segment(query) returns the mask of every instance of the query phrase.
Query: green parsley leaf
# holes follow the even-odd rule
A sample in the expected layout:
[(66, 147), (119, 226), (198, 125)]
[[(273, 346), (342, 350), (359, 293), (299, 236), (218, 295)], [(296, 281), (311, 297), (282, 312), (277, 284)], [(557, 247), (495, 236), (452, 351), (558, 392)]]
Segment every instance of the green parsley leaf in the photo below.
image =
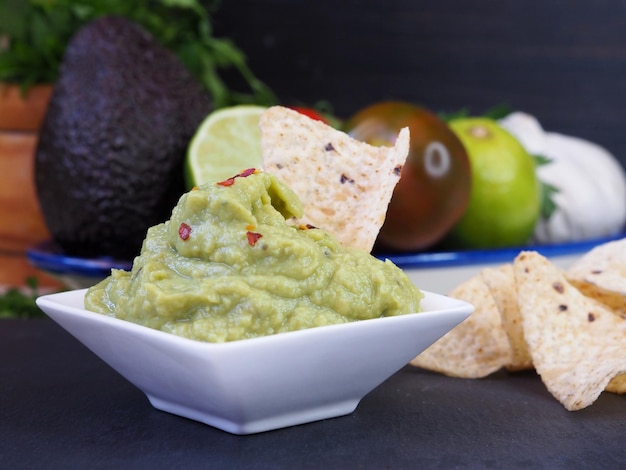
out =
[(39, 295), (38, 290), (38, 280), (34, 277), (30, 277), (26, 279), (26, 289), (20, 289), (13, 287), (9, 288), (6, 292), (0, 295), (0, 318), (28, 318), (41, 317), (45, 316), (41, 309), (36, 305), (35, 300)]
[[(67, 43), (79, 28), (100, 16), (109, 15), (123, 16), (142, 26), (167, 48), (173, 51), (211, 94), (216, 108), (242, 103), (252, 103), (269, 106), (277, 102), (276, 96), (248, 67), (245, 55), (229, 39), (213, 37), (210, 13), (218, 9), (219, 1), (179, 0), (137, 0), (130, 2), (126, 0), (1, 0), (0, 5), (0, 29), (4, 38), (0, 46), (0, 81), (20, 84), (23, 90), (37, 83), (52, 83), (56, 80)], [(227, 69), (234, 69), (244, 81), (245, 91), (235, 91), (223, 80), (221, 72)]]
[[(553, 198), (559, 191), (559, 189), (553, 185), (545, 182), (540, 179), (541, 191), (541, 206), (540, 213), (541, 217), (547, 220), (550, 218), (558, 207)], [(536, 167), (542, 166), (551, 163), (552, 159), (544, 155), (534, 154), (532, 156), (535, 163)]]

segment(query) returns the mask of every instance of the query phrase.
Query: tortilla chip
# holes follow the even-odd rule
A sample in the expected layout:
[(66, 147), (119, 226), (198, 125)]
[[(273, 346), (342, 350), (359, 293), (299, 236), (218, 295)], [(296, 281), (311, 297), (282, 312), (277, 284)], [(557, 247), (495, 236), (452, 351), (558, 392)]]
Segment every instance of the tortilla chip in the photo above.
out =
[(622, 374), (615, 377), (610, 381), (605, 390), (608, 392), (619, 394), (626, 394), (626, 374)]
[(300, 197), (304, 210), (304, 219), (298, 222), (314, 225), (334, 234), (344, 246), (353, 246), (370, 252), (384, 221), (389, 203), (409, 151), (409, 128), (404, 128), (399, 134), (394, 147), (375, 147), (352, 138), (345, 133), (295, 111), (284, 107), (274, 106), (264, 112), (260, 121), (262, 137), (261, 142), (265, 171), (273, 173), (293, 190)]
[(469, 302), (475, 306), (475, 310), (468, 318), (445, 335), (410, 362), (412, 365), (441, 373), (451, 377), (474, 378), (482, 378), (500, 369), (511, 362), (511, 358), (509, 342), (503, 328), (498, 308), (493, 297), (481, 276), (477, 275), (471, 278), (450, 292), (449, 296)]
[(619, 240), (605, 243), (596, 247), (588, 252), (573, 263), (566, 273), (568, 280), (588, 296), (593, 298), (603, 303), (620, 315), (626, 317), (626, 238)]
[(481, 271), (482, 278), (488, 287), (498, 307), (501, 317), (502, 325), (507, 336), (511, 350), (511, 362), (506, 365), (507, 370), (512, 371), (528, 370), (533, 368), (532, 359), (528, 350), (524, 337), (522, 323), (517, 296), (517, 292), (514, 274), (512, 264), (507, 264), (494, 268), (486, 268)]
[(584, 295), (567, 281), (563, 271), (553, 265), (541, 255), (535, 252), (521, 252), (514, 261), (514, 270), (517, 286), (520, 312), (523, 320), (524, 335), (535, 367), (542, 380), (552, 395), (570, 411), (582, 409), (592, 404), (614, 377), (626, 372), (626, 321), (595, 300)]

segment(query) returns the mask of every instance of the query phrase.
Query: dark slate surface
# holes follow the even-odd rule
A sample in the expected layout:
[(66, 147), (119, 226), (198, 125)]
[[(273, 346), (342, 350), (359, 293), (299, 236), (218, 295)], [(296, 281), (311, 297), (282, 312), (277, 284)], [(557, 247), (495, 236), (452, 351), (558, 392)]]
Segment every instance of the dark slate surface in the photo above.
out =
[(499, 373), (482, 380), (451, 379), (409, 367), (403, 369), (367, 396), (352, 415), (249, 436), (235, 436), (205, 425), (153, 409), (143, 394), (50, 320), (0, 320), (0, 468), (32, 468), (59, 469), (76, 468), (374, 468), (531, 468), (536, 469), (625, 468), (626, 398), (604, 393), (593, 406), (578, 412), (568, 412), (550, 396), (536, 375)]
[(488, 0), (477, 2), (458, 0), (344, 0), (340, 1), (322, 0), (241, 0), (223, 2), (215, 18), (215, 30), (219, 35), (231, 37), (246, 54), (254, 71), (275, 90), (286, 103), (330, 100), (340, 117), (348, 117), (360, 107), (381, 99), (402, 99), (419, 103), (436, 111), (452, 111), (467, 107), (476, 113), (502, 103), (537, 115), (547, 129), (588, 138), (606, 147), (626, 163), (626, 135), (623, 131), (626, 102), (626, 3), (618, 0), (556, 0), (548, 2), (537, 0)]

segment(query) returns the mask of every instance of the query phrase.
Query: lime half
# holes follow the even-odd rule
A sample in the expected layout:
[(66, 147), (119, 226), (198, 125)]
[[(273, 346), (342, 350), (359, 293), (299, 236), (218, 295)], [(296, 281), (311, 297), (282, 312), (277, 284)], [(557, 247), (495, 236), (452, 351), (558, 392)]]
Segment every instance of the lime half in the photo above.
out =
[(267, 108), (253, 105), (238, 105), (217, 110), (209, 114), (199, 126), (190, 143), (187, 153), (185, 173), (186, 183), (189, 189), (207, 183), (221, 181), (229, 178), (248, 168), (261, 168), (263, 162), (261, 148), (261, 132), (259, 126), (259, 120), (261, 115)]

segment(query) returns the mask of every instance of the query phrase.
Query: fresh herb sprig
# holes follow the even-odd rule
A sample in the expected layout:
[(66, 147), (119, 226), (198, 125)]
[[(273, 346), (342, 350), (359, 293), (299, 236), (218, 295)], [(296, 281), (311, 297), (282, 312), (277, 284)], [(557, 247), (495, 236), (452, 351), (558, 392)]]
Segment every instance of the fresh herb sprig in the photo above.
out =
[[(490, 108), (479, 114), (479, 116), (497, 120), (503, 118), (512, 112), (511, 106), (502, 103)], [(438, 113), (438, 117), (445, 122), (450, 122), (454, 120), (473, 116), (469, 108), (462, 108), (452, 112), (442, 112)]]
[(28, 277), (26, 280), (26, 286), (23, 290), (15, 287), (9, 288), (6, 292), (0, 295), (0, 318), (32, 318), (45, 316), (41, 309), (36, 305), (35, 300), (39, 295), (38, 288), (38, 280), (34, 277)]
[[(540, 179), (539, 179), (541, 190), (541, 217), (546, 220), (550, 219), (550, 218), (557, 209), (558, 207), (554, 200), (554, 196), (559, 193), (559, 189), (555, 186)], [(532, 154), (532, 156), (535, 162), (536, 168), (551, 163), (552, 159), (543, 155)]]
[[(20, 84), (23, 90), (38, 83), (53, 83), (56, 79), (67, 43), (78, 29), (92, 20), (105, 15), (116, 15), (125, 17), (141, 25), (166, 47), (173, 51), (187, 67), (203, 84), (212, 96), (216, 108), (241, 103), (252, 103), (268, 105), (277, 103), (275, 95), (248, 67), (245, 55), (230, 40), (214, 37), (210, 15), (218, 9), (220, 0), (138, 0), (130, 2), (126, 0), (3, 0), (0, 4), (0, 80)], [(226, 69), (233, 69), (240, 75), (248, 89), (243, 91), (236, 91), (226, 83), (219, 72)]]

